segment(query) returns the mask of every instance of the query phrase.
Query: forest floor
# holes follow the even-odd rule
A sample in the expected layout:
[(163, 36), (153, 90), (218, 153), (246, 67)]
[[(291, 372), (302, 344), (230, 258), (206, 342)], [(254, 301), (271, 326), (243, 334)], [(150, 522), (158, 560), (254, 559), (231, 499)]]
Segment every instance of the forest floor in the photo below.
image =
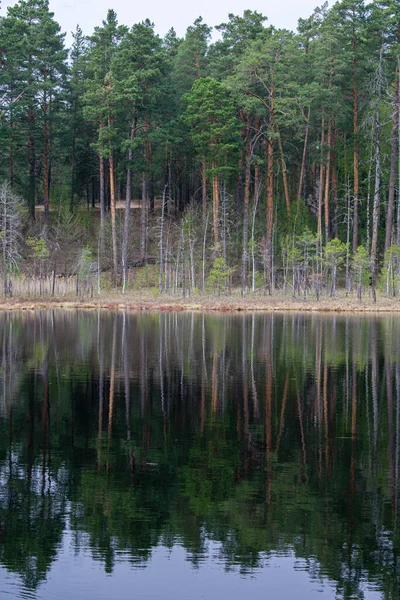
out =
[(375, 305), (367, 292), (360, 303), (355, 296), (346, 297), (344, 292), (339, 292), (334, 299), (324, 295), (318, 302), (314, 297), (306, 298), (294, 298), (289, 295), (276, 294), (272, 296), (266, 295), (260, 292), (254, 294), (250, 293), (242, 297), (239, 290), (235, 291), (230, 295), (223, 295), (219, 296), (196, 294), (186, 298), (176, 295), (164, 294), (156, 295), (148, 290), (139, 292), (125, 293), (108, 291), (101, 294), (94, 293), (93, 298), (80, 299), (75, 296), (69, 294), (62, 297), (52, 297), (48, 296), (21, 298), (17, 297), (0, 300), (0, 310), (30, 310), (50, 308), (79, 309), (95, 309), (153, 311), (207, 311), (228, 312), (291, 311), (314, 312), (348, 312), (357, 313), (400, 312), (400, 299), (392, 298), (380, 295)]

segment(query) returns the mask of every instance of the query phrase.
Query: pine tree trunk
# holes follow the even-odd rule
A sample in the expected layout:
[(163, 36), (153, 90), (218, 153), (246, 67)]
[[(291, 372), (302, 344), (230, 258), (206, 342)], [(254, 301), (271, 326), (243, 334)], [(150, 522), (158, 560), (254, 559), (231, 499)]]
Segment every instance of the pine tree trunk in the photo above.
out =
[(212, 167), (213, 173), (212, 177), (213, 199), (213, 228), (214, 238), (215, 254), (217, 257), (220, 253), (219, 230), (219, 178), (218, 173), (215, 173), (216, 165), (215, 163), (212, 163)]
[(337, 137), (337, 132), (335, 131), (332, 141), (332, 149), (333, 147), (332, 156), (332, 187), (334, 210), (333, 233), (334, 237), (338, 238), (338, 221), (337, 217), (338, 203), (338, 186), (337, 163), (337, 159), (335, 150)]
[(390, 173), (388, 203), (386, 225), (385, 248), (385, 253), (391, 245), (391, 241), (393, 226), (395, 189), (396, 175), (397, 138), (397, 134), (399, 125), (399, 69), (397, 66), (396, 71), (396, 76), (394, 96), (393, 111), (392, 133), (391, 142)]
[(267, 214), (266, 212), (267, 219), (266, 242), (266, 258), (267, 280), (267, 288), (269, 293), (271, 293), (272, 273), (271, 274), (272, 266), (272, 241), (273, 219), (273, 192), (274, 178), (273, 176), (274, 160), (273, 135), (269, 135), (267, 143)]
[(160, 293), (163, 291), (165, 284), (163, 280), (165, 255), (164, 248), (164, 225), (165, 215), (166, 195), (168, 188), (168, 183), (169, 182), (165, 183), (162, 198), (160, 231), (159, 254), (159, 289)]
[(128, 166), (127, 170), (126, 193), (125, 203), (124, 226), (122, 244), (122, 262), (123, 288), (122, 290), (124, 294), (127, 281), (128, 265), (127, 267), (129, 238), (130, 218), (132, 187), (132, 171), (131, 164), (133, 156), (132, 142), (134, 138), (136, 126), (136, 118), (134, 118), (132, 122), (130, 136), (130, 141), (131, 143), (128, 152)]
[(374, 194), (373, 217), (371, 248), (371, 284), (373, 301), (376, 302), (377, 263), (377, 254), (378, 234), (379, 220), (380, 198), (381, 157), (380, 150), (380, 130), (381, 126), (380, 121), (381, 94), (382, 82), (383, 43), (382, 45), (380, 55), (380, 59), (378, 71), (378, 79), (377, 83), (378, 87), (377, 94), (377, 106), (375, 120), (375, 183)]
[(35, 207), (36, 185), (36, 163), (35, 140), (35, 118), (33, 104), (30, 102), (28, 113), (28, 119), (29, 135), (28, 144), (29, 166), (29, 184), (28, 197), (29, 213), (32, 219), (35, 220)]
[(44, 197), (44, 206), (45, 222), (47, 226), (49, 217), (49, 172), (48, 149), (48, 135), (47, 124), (46, 111), (44, 115), (43, 134), (43, 175)]
[(50, 90), (48, 116), (49, 114), (48, 143), (48, 194), (50, 200), (51, 192), (51, 184), (52, 180), (51, 176), (52, 172), (52, 166), (53, 144), (53, 132), (52, 109), (53, 104), (51, 92)]
[[(255, 238), (255, 224), (257, 213), (257, 209), (260, 195), (261, 185), (260, 167), (256, 163), (254, 173), (254, 190), (253, 203), (252, 226), (251, 234), (252, 248), (252, 291), (255, 292), (256, 288), (256, 262), (255, 255), (256, 257)], [(255, 130), (258, 131), (258, 129)]]
[(14, 182), (14, 156), (13, 141), (11, 138), (10, 142), (9, 157), (9, 173), (10, 185), (13, 186)]
[(112, 153), (109, 158), (109, 167), (110, 189), (110, 205), (111, 219), (112, 241), (113, 265), (113, 276), (114, 286), (117, 282), (118, 269), (117, 248), (116, 225), (116, 201), (115, 190), (114, 167), (114, 159)]
[[(400, 248), (400, 121), (399, 123), (397, 134), (398, 142), (398, 196), (397, 217), (397, 244)], [(400, 91), (399, 89), (398, 104), (398, 108), (399, 118), (400, 120)], [(400, 56), (398, 59), (398, 76), (400, 79)]]
[[(45, 224), (48, 225), (49, 217), (49, 150), (48, 145), (49, 141), (48, 134), (48, 102), (46, 89), (44, 92), (42, 109), (43, 113), (43, 176), (44, 198), (44, 206)], [(44, 83), (46, 83), (47, 77), (46, 69), (44, 69)]]
[(273, 262), (272, 251), (272, 242), (274, 211), (274, 200), (273, 196), (274, 192), (274, 143), (275, 121), (275, 100), (274, 75), (272, 71), (270, 90), (269, 121), (269, 134), (267, 140), (267, 208), (266, 215), (267, 221), (266, 244), (266, 257), (265, 266), (267, 270), (267, 290), (271, 295), (273, 278), (272, 275)]
[(207, 212), (207, 184), (206, 163), (206, 159), (204, 158), (203, 157), (201, 166), (202, 184), (202, 202), (203, 216), (205, 219)]
[(310, 108), (309, 107), (307, 116), (305, 133), (303, 149), (302, 160), (300, 175), (297, 196), (298, 207), (299, 206), (301, 199), (305, 169), (306, 158), (309, 133)]
[(330, 118), (328, 126), (328, 134), (327, 141), (328, 149), (326, 169), (325, 188), (324, 204), (325, 226), (325, 243), (328, 243), (330, 235), (329, 234), (329, 229), (330, 225), (329, 218), (329, 186), (330, 178), (331, 156), (331, 143), (332, 121)]
[(105, 175), (104, 162), (104, 158), (101, 154), (99, 157), (99, 179), (100, 179), (99, 183), (100, 187), (99, 192), (100, 216), (100, 236), (103, 241), (104, 232), (105, 210)]
[(147, 174), (143, 173), (142, 178), (142, 195), (141, 218), (141, 242), (140, 242), (141, 260), (142, 264), (144, 265), (146, 261), (147, 247), (147, 186), (146, 175)]
[(243, 157), (241, 151), (241, 155), (237, 167), (238, 172), (237, 177), (236, 194), (236, 198), (237, 214), (240, 215), (242, 211), (243, 207), (243, 188), (244, 180), (245, 176), (243, 168)]
[(7, 276), (8, 272), (7, 265), (7, 237), (8, 239), (7, 230), (7, 203), (5, 197), (1, 207), (2, 215), (1, 213), (2, 221), (2, 250), (3, 272), (3, 280), (4, 296), (7, 297), (8, 293), (8, 289)]
[[(358, 136), (358, 102), (357, 79), (357, 62), (355, 56), (353, 58), (353, 132), (354, 136), (353, 149), (354, 189), (353, 212), (353, 238), (352, 242), (353, 250), (353, 254), (358, 249), (358, 212), (359, 190), (359, 159)], [(353, 38), (353, 52), (355, 53), (356, 40)]]
[(74, 103), (74, 110), (73, 119), (74, 125), (72, 131), (72, 139), (71, 162), (71, 187), (70, 208), (70, 212), (73, 213), (74, 211), (74, 206), (75, 184), (75, 173), (76, 151), (76, 129), (75, 125), (77, 118), (77, 100)]
[(14, 127), (12, 111), (12, 107), (10, 107), (10, 121), (9, 125), (10, 129), (10, 136), (9, 140), (10, 144), (9, 149), (9, 178), (11, 187), (13, 187), (14, 183), (14, 146), (13, 127)]
[(74, 127), (72, 134), (72, 139), (71, 162), (71, 185), (70, 208), (70, 212), (73, 213), (74, 211), (74, 204), (75, 182), (75, 164), (76, 142), (76, 133)]
[(322, 242), (322, 210), (323, 194), (324, 172), (324, 168), (323, 161), (324, 155), (325, 133), (325, 119), (323, 114), (321, 124), (321, 139), (320, 162), (319, 178), (318, 201), (318, 211), (317, 232), (319, 239), (318, 245), (320, 246)]
[(247, 116), (246, 121), (246, 137), (245, 162), (245, 176), (244, 195), (243, 218), (243, 236), (242, 259), (241, 280), (242, 294), (244, 294), (247, 288), (248, 249), (248, 230), (249, 210), (250, 188), (250, 155), (251, 149), (250, 145), (251, 143), (250, 134), (249, 119)]
[(152, 165), (153, 159), (152, 145), (151, 141), (148, 142), (147, 153), (148, 177), (148, 184), (149, 206), (149, 213), (153, 216), (155, 213), (155, 208), (154, 185), (153, 169)]
[(279, 133), (279, 131), (276, 127), (276, 132), (278, 136), (278, 144), (280, 153), (282, 169), (282, 172), (284, 188), (285, 201), (288, 219), (290, 217), (291, 212), (290, 203), (289, 188), (288, 183), (286, 165), (284, 157), (283, 149), (282, 140)]
[(316, 252), (317, 256), (316, 265), (317, 270), (316, 275), (316, 282), (315, 288), (317, 301), (320, 297), (320, 283), (322, 275), (322, 210), (324, 178), (324, 167), (323, 163), (325, 138), (325, 119), (323, 114), (321, 124), (321, 140), (320, 163), (319, 177), (318, 200), (317, 234)]

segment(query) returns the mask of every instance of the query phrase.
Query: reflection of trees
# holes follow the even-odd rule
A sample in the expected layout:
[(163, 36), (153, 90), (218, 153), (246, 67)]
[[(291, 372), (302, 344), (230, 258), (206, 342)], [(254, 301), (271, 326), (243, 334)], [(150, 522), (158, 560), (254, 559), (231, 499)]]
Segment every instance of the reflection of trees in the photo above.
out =
[[(57, 554), (57, 548), (61, 540), (65, 524), (64, 516), (65, 502), (63, 497), (54, 497), (50, 494), (42, 495), (40, 490), (41, 482), (41, 469), (33, 471), (30, 489), (27, 489), (27, 479), (25, 473), (20, 472), (18, 476), (2, 468), (2, 486), (7, 487), (0, 500), (0, 528), (1, 533), (0, 554), (0, 561), (6, 568), (19, 574), (28, 588), (35, 588), (44, 579), (51, 564), (55, 559)], [(53, 473), (52, 482), (59, 486), (59, 494), (63, 489), (64, 485), (62, 472)], [(14, 463), (14, 468), (19, 470), (18, 463)], [(10, 463), (16, 459), (12, 455)]]
[(14, 343), (15, 336), (18, 336), (18, 328), (8, 314), (5, 314), (1, 324), (0, 334), (1, 362), (0, 366), (1, 372), (0, 401), (0, 415), (4, 417), (8, 413), (12, 416), (12, 405), (18, 397), (22, 378), (24, 373), (19, 359), (20, 351), (17, 344)]
[(400, 320), (390, 317), (308, 317), (303, 315), (227, 317), (173, 314), (48, 313), (4, 315), (1, 325), (3, 354), (0, 387), (4, 391), (0, 424), (0, 482), (5, 492), (0, 494), (0, 562), (23, 577), (27, 585), (34, 587), (43, 580), (56, 554), (66, 522), (66, 505), (77, 548), (91, 546), (93, 555), (110, 573), (120, 552), (134, 563), (145, 564), (157, 544), (183, 543), (194, 566), (206, 552), (208, 539), (219, 540), (225, 565), (240, 564), (244, 572), (261, 564), (271, 553), (293, 551), (313, 576), (328, 577), (337, 582), (338, 595), (344, 598), (359, 597), (363, 580), (371, 580), (390, 598), (396, 597), (400, 576), (395, 555), (399, 550), (398, 493), (400, 441)]

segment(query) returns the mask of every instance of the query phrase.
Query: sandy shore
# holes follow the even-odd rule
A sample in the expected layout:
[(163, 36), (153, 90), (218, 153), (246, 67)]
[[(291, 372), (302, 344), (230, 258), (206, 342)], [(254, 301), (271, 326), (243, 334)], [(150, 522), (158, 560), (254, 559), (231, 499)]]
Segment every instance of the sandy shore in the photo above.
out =
[(4, 300), (0, 300), (0, 310), (8, 311), (13, 310), (32, 310), (53, 308), (74, 309), (98, 309), (148, 311), (211, 311), (228, 312), (291, 311), (314, 312), (342, 312), (363, 313), (400, 312), (400, 299), (380, 297), (375, 305), (367, 296), (361, 303), (354, 297), (347, 298), (341, 295), (333, 299), (324, 297), (319, 301), (312, 299), (294, 299), (288, 296), (271, 296), (260, 294), (242, 297), (238, 294), (217, 297), (196, 295), (188, 298), (168, 295), (162, 295), (155, 297), (148, 293), (132, 295), (108, 292), (90, 299), (81, 300), (74, 298), (16, 298)]

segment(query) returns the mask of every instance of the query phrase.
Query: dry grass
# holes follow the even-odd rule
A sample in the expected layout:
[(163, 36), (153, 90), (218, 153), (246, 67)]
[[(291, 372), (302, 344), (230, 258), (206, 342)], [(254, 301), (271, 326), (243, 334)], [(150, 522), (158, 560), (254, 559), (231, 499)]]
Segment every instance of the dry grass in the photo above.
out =
[(389, 298), (381, 295), (375, 305), (367, 295), (361, 303), (354, 297), (346, 297), (344, 293), (339, 293), (336, 298), (323, 297), (319, 302), (314, 299), (294, 299), (289, 296), (278, 295), (270, 296), (261, 293), (251, 294), (241, 297), (239, 290), (229, 295), (219, 296), (196, 294), (187, 298), (166, 294), (158, 295), (148, 290), (124, 294), (116, 291), (103, 292), (100, 296), (95, 292), (93, 297), (82, 300), (78, 299), (72, 291), (61, 296), (25, 297), (19, 296), (9, 299), (0, 300), (0, 310), (31, 310), (49, 308), (131, 310), (144, 311), (148, 310), (167, 311), (212, 311), (227, 312), (284, 311), (356, 313), (400, 312), (400, 300)]

